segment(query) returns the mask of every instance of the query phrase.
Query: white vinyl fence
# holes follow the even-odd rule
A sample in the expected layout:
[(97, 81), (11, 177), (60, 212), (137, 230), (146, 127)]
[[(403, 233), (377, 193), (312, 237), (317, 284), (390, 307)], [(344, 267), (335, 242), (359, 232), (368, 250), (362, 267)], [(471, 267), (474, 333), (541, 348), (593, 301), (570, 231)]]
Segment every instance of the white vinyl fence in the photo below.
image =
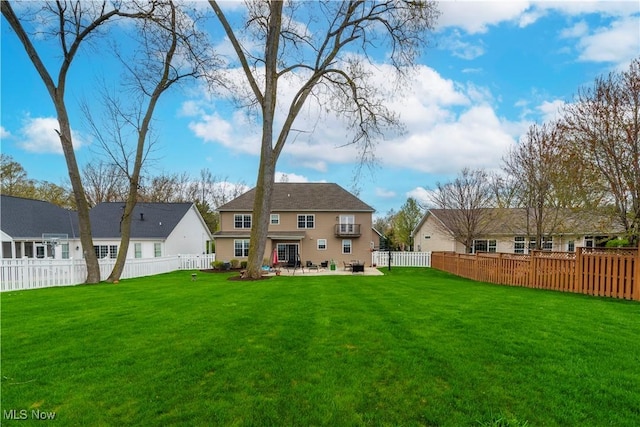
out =
[(374, 251), (372, 254), (372, 263), (380, 267), (389, 266), (389, 255), (391, 255), (391, 266), (406, 267), (431, 267), (431, 252), (408, 252), (394, 251), (390, 252), (386, 251)]
[[(70, 286), (83, 283), (86, 278), (86, 264), (84, 259), (74, 259), (64, 260), (24, 258), (20, 259), (0, 259), (0, 292), (61, 286)], [(161, 274), (177, 270), (187, 270), (211, 268), (211, 262), (215, 260), (215, 254), (207, 254), (205, 255), (179, 255), (145, 259), (127, 259), (121, 278), (123, 279)], [(103, 259), (99, 260), (101, 275), (101, 280), (106, 280), (111, 272), (115, 263), (115, 259)]]

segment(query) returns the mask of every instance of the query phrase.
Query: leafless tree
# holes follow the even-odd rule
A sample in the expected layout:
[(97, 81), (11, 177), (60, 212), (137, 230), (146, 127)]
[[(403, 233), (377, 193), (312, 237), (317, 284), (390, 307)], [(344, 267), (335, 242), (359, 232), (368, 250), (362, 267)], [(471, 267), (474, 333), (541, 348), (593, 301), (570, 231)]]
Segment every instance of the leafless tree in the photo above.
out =
[(438, 208), (445, 210), (442, 214), (446, 215), (447, 225), (455, 240), (463, 244), (467, 251), (472, 251), (473, 241), (484, 233), (494, 215), (495, 211), (491, 210), (493, 206), (494, 196), (488, 173), (481, 169), (473, 170), (465, 167), (453, 181), (445, 183), (437, 182), (435, 191), (431, 193), (431, 203)]
[(140, 195), (142, 200), (146, 202), (163, 203), (173, 203), (189, 201), (195, 201), (189, 197), (190, 189), (192, 185), (192, 179), (187, 172), (177, 173), (173, 173), (165, 172), (141, 181)]
[(593, 86), (580, 89), (574, 103), (567, 106), (564, 112), (564, 125), (567, 129), (568, 137), (572, 142), (576, 152), (586, 164), (592, 165), (599, 175), (593, 183), (603, 185), (610, 197), (609, 201), (614, 207), (615, 215), (624, 228), (630, 242), (634, 245), (640, 245), (640, 57), (631, 62), (629, 69), (623, 72), (613, 72), (606, 76), (597, 78)]
[(501, 209), (512, 208), (517, 206), (516, 191), (518, 186), (516, 177), (512, 177), (508, 175), (496, 173), (489, 174), (489, 184), (491, 188), (494, 207)]
[[(376, 2), (354, 1), (320, 1), (316, 2), (276, 1), (247, 1), (247, 20), (244, 28), (233, 28), (217, 1), (209, 0), (211, 5), (235, 51), (250, 91), (243, 103), (258, 107), (262, 122), (261, 151), (257, 178), (247, 273), (248, 278), (261, 277), (260, 267), (266, 247), (268, 226), (276, 164), (282, 150), (294, 130), (293, 125), (303, 106), (312, 98), (323, 100), (325, 109), (336, 113), (349, 121), (354, 132), (351, 143), (359, 146), (362, 163), (372, 158), (375, 141), (385, 130), (399, 125), (398, 119), (385, 105), (381, 86), (374, 84), (368, 71), (368, 66), (374, 60), (367, 54), (382, 45), (389, 46), (387, 59), (401, 77), (412, 66), (421, 51), (427, 44), (427, 37), (437, 17), (436, 1), (384, 1)], [(298, 89), (288, 104), (278, 96), (278, 85), (285, 80)], [(253, 35), (253, 40), (262, 50), (256, 54), (241, 39), (244, 34)], [(278, 130), (274, 121), (278, 108), (286, 112), (286, 117)]]
[(151, 131), (153, 115), (162, 95), (172, 87), (185, 80), (206, 77), (213, 81), (219, 63), (212, 51), (206, 35), (197, 29), (197, 19), (192, 15), (188, 15), (171, 1), (160, 1), (155, 3), (153, 14), (143, 20), (137, 20), (136, 24), (140, 46), (132, 56), (117, 53), (126, 72), (122, 80), (126, 89), (124, 97), (103, 91), (104, 119), (100, 125), (93, 117), (90, 107), (85, 103), (85, 113), (94, 135), (111, 161), (127, 179), (128, 187), (121, 223), (121, 244), (114, 267), (107, 281), (118, 281), (124, 268), (130, 240), (132, 213), (137, 202), (142, 170), (148, 155), (155, 141)]
[(120, 202), (126, 199), (127, 185), (127, 178), (114, 163), (98, 162), (91, 162), (84, 166), (82, 170), (83, 181), (85, 192), (88, 202), (91, 207), (103, 202)]
[(557, 123), (549, 124), (533, 124), (519, 143), (511, 149), (503, 159), (503, 168), (515, 185), (517, 206), (524, 209), (522, 221), (530, 238), (535, 240), (535, 249), (541, 249), (545, 238), (555, 232), (571, 213), (571, 209), (576, 207), (576, 184), (568, 168), (572, 167), (571, 158), (567, 156), (566, 145), (561, 126)]
[[(68, 73), (81, 46), (85, 45), (107, 22), (119, 17), (135, 17), (140, 18), (148, 16), (149, 11), (124, 12), (120, 10), (121, 2), (95, 2), (73, 1), (40, 2), (34, 5), (38, 8), (35, 12), (39, 17), (37, 29), (30, 23), (26, 6), (22, 20), (17, 16), (9, 0), (4, 0), (0, 2), (2, 15), (16, 34), (48, 91), (56, 112), (59, 127), (56, 131), (59, 137), (64, 155), (79, 217), (80, 236), (87, 268), (86, 283), (98, 283), (100, 279), (100, 271), (98, 261), (93, 249), (93, 242), (89, 217), (89, 206), (87, 202), (73, 146), (70, 120), (65, 99)], [(56, 42), (61, 61), (57, 70), (57, 76), (53, 76), (41, 57), (41, 52), (50, 49), (50, 45), (43, 45), (39, 52), (34, 42), (35, 39)], [(30, 35), (26, 30), (42, 31), (36, 35)], [(145, 6), (152, 10), (155, 3), (150, 3)]]

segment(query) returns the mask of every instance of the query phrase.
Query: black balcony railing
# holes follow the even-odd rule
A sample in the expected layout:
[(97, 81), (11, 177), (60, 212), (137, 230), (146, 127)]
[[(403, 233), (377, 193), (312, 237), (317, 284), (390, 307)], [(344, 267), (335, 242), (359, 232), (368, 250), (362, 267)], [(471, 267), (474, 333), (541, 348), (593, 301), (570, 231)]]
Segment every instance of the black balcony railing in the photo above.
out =
[(335, 236), (340, 237), (358, 237), (361, 235), (361, 231), (360, 224), (336, 224), (334, 230)]

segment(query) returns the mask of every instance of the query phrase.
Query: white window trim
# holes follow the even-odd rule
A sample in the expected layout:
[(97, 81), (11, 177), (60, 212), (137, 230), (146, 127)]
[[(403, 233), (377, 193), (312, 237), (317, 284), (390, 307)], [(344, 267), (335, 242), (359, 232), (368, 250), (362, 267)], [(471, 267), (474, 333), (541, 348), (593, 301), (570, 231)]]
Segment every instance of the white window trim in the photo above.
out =
[[(317, 250), (322, 251), (323, 251), (327, 250), (328, 244), (327, 239), (317, 239)], [(324, 242), (324, 248), (321, 248), (320, 246), (320, 242)]]
[[(244, 258), (248, 257), (248, 255), (250, 244), (250, 240), (248, 239), (234, 239), (233, 244), (234, 257), (239, 258)], [(237, 256), (236, 251), (236, 244), (238, 243), (242, 243), (242, 254)], [(246, 252), (246, 255), (243, 254)]]
[[(251, 229), (252, 223), (252, 215), (250, 214), (234, 214), (233, 220), (234, 224), (234, 229)], [(236, 219), (238, 216), (242, 217), (241, 220), (242, 226), (237, 228), (236, 223)], [(247, 216), (249, 219), (249, 227), (245, 227), (245, 220)]]
[[(296, 219), (296, 224), (298, 229), (315, 229), (316, 223), (316, 218), (315, 214), (297, 214)], [(309, 217), (313, 218), (313, 227), (308, 227), (308, 219)], [(300, 217), (304, 215), (304, 227), (300, 227)]]

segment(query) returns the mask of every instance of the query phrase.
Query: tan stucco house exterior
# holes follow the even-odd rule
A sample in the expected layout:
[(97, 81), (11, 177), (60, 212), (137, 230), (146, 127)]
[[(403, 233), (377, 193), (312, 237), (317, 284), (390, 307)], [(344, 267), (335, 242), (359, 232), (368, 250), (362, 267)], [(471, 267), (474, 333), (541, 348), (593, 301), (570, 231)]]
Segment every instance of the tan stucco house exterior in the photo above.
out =
[[(266, 264), (271, 264), (273, 252), (277, 251), (279, 262), (300, 261), (304, 266), (308, 261), (318, 265), (324, 262), (334, 260), (337, 266), (342, 267), (343, 263), (356, 260), (369, 264), (371, 257), (371, 250), (378, 237), (372, 229), (372, 217), (374, 209), (340, 186), (334, 183), (274, 183), (267, 244), (263, 258)], [(248, 259), (255, 192), (254, 188), (217, 209), (220, 215), (220, 231), (214, 233), (217, 260), (228, 261), (233, 259), (241, 261)]]

